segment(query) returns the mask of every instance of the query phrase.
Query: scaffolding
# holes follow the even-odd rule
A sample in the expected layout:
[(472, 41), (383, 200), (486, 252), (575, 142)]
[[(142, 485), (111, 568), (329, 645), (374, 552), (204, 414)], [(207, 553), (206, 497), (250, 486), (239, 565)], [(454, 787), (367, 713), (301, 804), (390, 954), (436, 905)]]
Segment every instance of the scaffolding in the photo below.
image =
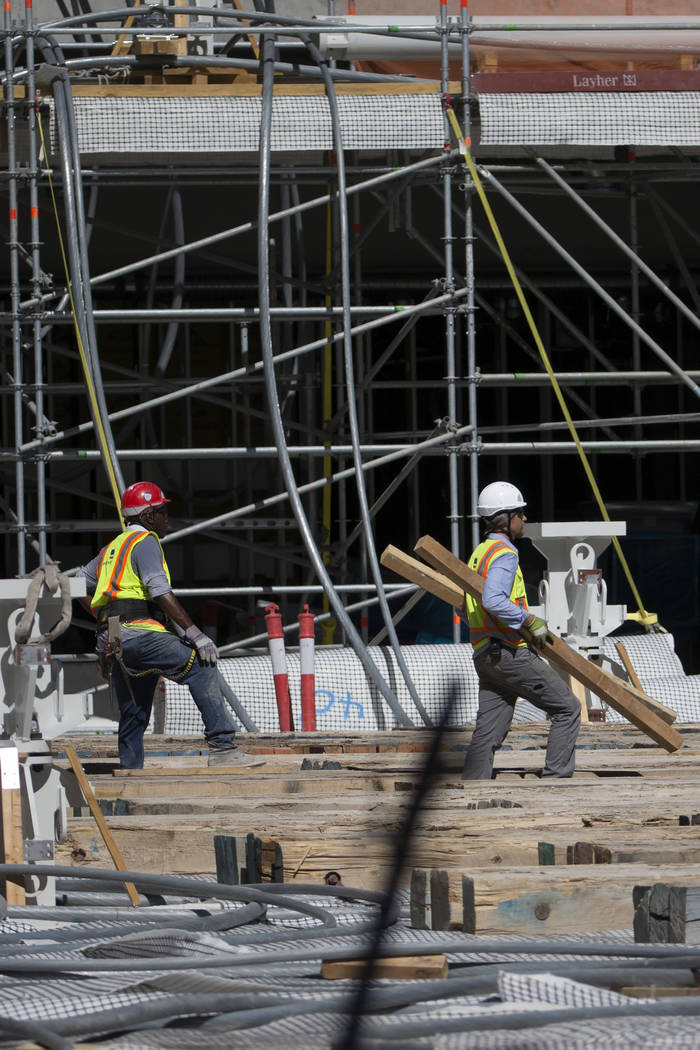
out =
[[(419, 98), (454, 98), (466, 143), (474, 139), (480, 175), (511, 236), (534, 266), (516, 266), (595, 470), (611, 482), (633, 468), (614, 498), (688, 507), (696, 497), (699, 298), (693, 256), (700, 239), (682, 208), (694, 180), (694, 149), (590, 151), (570, 150), (561, 158), (479, 147), (480, 124), (472, 85), (469, 12), (450, 18), (446, 9), (404, 29), (354, 22), (353, 34), (433, 44), (440, 59), (440, 82), (360, 72), (335, 60), (327, 42), (339, 28), (334, 19), (302, 19), (177, 2), (147, 12), (161, 24), (143, 24), (132, 7), (35, 24), (31, 3), (20, 26), (5, 6), (5, 100), (9, 237), (3, 336), (4, 574), (22, 573), (52, 558), (69, 568), (87, 560), (119, 526), (114, 495), (139, 476), (156, 480), (174, 500), (169, 555), (180, 594), (197, 602), (223, 653), (249, 652), (262, 640), (260, 606), (274, 597), (295, 624), (297, 606), (310, 601), (324, 627), (324, 643), (351, 644), (387, 702), (399, 712), (392, 690), (365, 652), (373, 636), (369, 611), (378, 608), (377, 631), (389, 638), (417, 710), (424, 713), (401, 656), (397, 626), (418, 600), (412, 589), (382, 581), (376, 550), (387, 540), (411, 544), (424, 530), (439, 533), (458, 556), (477, 540), (476, 498), (481, 481), (512, 474), (539, 494), (539, 518), (553, 518), (588, 501), (583, 478), (568, 479), (574, 444), (565, 437), (548, 380), (520, 317), (492, 235), (477, 207), (474, 186), (444, 111), (436, 110), (441, 147), (349, 148), (341, 103), (386, 91), (410, 107)], [(259, 155), (116, 158), (102, 154), (83, 164), (75, 104), (89, 123), (99, 98), (138, 96), (137, 75), (145, 98), (167, 98), (166, 69), (190, 88), (180, 93), (183, 121), (194, 120), (196, 98), (215, 96), (216, 76), (234, 78), (226, 91), (259, 104)], [(302, 155), (275, 147), (273, 101), (290, 81), (327, 106), (333, 142)], [(576, 211), (587, 223), (574, 229), (585, 259), (591, 237), (608, 238), (623, 260), (594, 275), (600, 254), (585, 264), (564, 246)], [(649, 266), (640, 256), (640, 208), (652, 215), (666, 247)], [(653, 455), (668, 478), (660, 485), (645, 468)], [(460, 620), (452, 618), (451, 641), (460, 641)], [(56, 240), (52, 193), (63, 239)], [(449, 78), (457, 54), (462, 79)], [(395, 236), (398, 254), (383, 245)]]

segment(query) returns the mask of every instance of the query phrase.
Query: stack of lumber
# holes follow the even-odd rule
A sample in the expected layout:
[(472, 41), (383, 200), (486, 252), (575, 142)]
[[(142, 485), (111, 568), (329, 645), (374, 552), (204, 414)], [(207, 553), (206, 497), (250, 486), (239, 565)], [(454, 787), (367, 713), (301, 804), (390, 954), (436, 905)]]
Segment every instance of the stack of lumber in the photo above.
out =
[[(579, 733), (576, 773), (571, 780), (541, 780), (547, 725), (514, 726), (497, 760), (494, 781), (462, 782), (460, 773), (471, 730), (451, 729), (443, 735), (439, 764), (406, 853), (400, 885), (410, 890), (414, 925), (481, 933), (526, 933), (541, 935), (630, 928), (644, 891), (658, 883), (687, 888), (700, 885), (700, 726), (682, 726), (683, 748), (670, 755), (633, 726), (590, 724)], [(192, 738), (148, 738), (146, 767), (138, 771), (118, 770), (112, 737), (62, 737), (52, 743), (57, 764), (69, 766), (62, 756), (65, 745), (75, 744), (106, 821), (129, 871), (215, 875), (228, 855), (227, 881), (274, 881), (336, 884), (377, 889), (386, 886), (415, 787), (419, 784), (431, 740), (430, 730), (403, 729), (380, 734), (245, 736), (245, 747), (263, 758), (263, 764), (249, 769), (208, 766), (206, 752), (192, 754)], [(101, 867), (112, 865), (88, 808), (75, 806), (65, 841), (57, 847), (57, 863)]]

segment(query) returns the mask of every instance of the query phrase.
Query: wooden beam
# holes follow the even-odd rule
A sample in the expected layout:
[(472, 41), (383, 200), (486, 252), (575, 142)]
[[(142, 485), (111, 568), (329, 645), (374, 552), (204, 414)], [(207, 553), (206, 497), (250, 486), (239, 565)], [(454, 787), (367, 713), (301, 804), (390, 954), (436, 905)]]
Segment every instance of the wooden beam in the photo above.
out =
[(464, 611), (464, 587), (455, 583), (445, 575), (430, 568), (401, 551), (393, 545), (388, 545), (381, 555), (381, 564), (410, 582), (418, 585), (425, 590), (461, 611)]
[[(122, 33), (118, 38), (112, 49), (111, 55), (115, 56), (128, 53), (131, 47), (131, 38)], [(123, 28), (132, 28), (135, 20), (136, 15), (130, 14), (123, 24)], [(134, 7), (139, 8), (142, 4), (142, 0), (135, 0)]]
[[(83, 795), (98, 826), (104, 842), (117, 869), (121, 871), (126, 870), (121, 854), (101, 811), (97, 801), (73, 747), (69, 745), (65, 747), (65, 752), (75, 775)], [(124, 886), (133, 906), (139, 906), (140, 902), (139, 894), (132, 882), (125, 882)]]
[[(0, 747), (0, 830), (2, 834), (0, 846), (0, 857), (3, 863), (24, 864), (23, 834), (21, 804), (21, 794), (18, 751), (16, 747)], [(25, 905), (24, 876), (9, 876), (4, 881), (3, 893), (9, 906)]]
[[(386, 957), (375, 960), (372, 974), (373, 978), (387, 978), (399, 980), (442, 979), (448, 976), (448, 965), (445, 954), (427, 954), (423, 955)], [(326, 979), (361, 979), (366, 971), (367, 959), (322, 961), (321, 976)]]
[[(495, 868), (443, 869), (440, 881), (433, 878), (433, 871), (427, 871), (425, 880), (411, 880), (411, 893), (424, 892), (423, 900), (411, 901), (410, 912), (431, 914), (433, 905), (429, 895), (431, 886), (437, 883), (448, 898), (446, 905), (441, 893), (438, 905), (441, 915), (441, 928), (485, 935), (510, 933), (545, 937), (563, 934), (604, 931), (620, 927), (631, 928), (644, 890), (652, 887), (654, 878), (658, 877), (658, 867), (641, 864), (610, 865), (594, 864), (574, 867), (514, 868), (499, 870)], [(687, 886), (687, 866), (679, 865), (664, 869), (664, 877), (671, 887)], [(450, 910), (446, 926), (442, 926), (445, 907)]]
[[(260, 61), (260, 52), (257, 37), (253, 34), (248, 34), (248, 38), (256, 60)], [(244, 10), (241, 3), (241, 0), (232, 0), (234, 6), (239, 12)], [(250, 21), (247, 19), (242, 19), (241, 24), (246, 27), (250, 27)]]
[[(669, 726), (655, 702), (651, 706), (646, 699), (620, 680), (599, 668), (555, 635), (554, 642), (545, 644), (544, 656), (553, 664), (574, 677), (669, 752), (677, 751), (683, 744), (683, 736)], [(380, 560), (383, 564), (404, 578), (441, 598), (461, 611), (464, 607), (464, 595), (466, 591), (479, 600), (483, 590), (483, 581), (481, 577), (430, 536), (418, 540), (415, 550), (435, 567), (439, 566), (442, 571), (431, 572), (414, 559), (392, 546), (386, 548)], [(528, 629), (524, 628), (520, 630), (523, 638), (530, 640)]]
[(621, 641), (615, 642), (615, 648), (633, 686), (640, 691), (644, 692), (641, 683), (631, 662), (630, 658)]
[(581, 708), (581, 721), (585, 723), (589, 722), (588, 708), (587, 704), (586, 689), (574, 676), (569, 675), (569, 685), (572, 692), (580, 702)]

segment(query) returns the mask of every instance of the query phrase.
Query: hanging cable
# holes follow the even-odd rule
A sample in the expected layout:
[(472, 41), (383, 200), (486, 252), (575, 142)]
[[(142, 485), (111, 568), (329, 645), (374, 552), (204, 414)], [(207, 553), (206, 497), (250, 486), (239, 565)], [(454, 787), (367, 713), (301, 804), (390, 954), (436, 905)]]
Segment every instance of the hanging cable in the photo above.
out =
[(272, 109), (274, 68), (273, 63), (274, 41), (271, 35), (265, 37), (263, 48), (263, 83), (259, 157), (260, 163), (258, 222), (258, 257), (261, 349), (266, 393), (275, 443), (278, 449), (280, 467), (292, 509), (307, 553), (337, 617), (366, 672), (386, 701), (399, 725), (413, 725), (397, 698), (372, 661), (332, 582), (315, 543), (300, 497), (287, 448), (275, 377), (270, 310), (269, 265), (269, 200)]
[(60, 250), (71, 307), (77, 346), (99, 443), (113, 496), (118, 516), (123, 529), (123, 521), (121, 513), (121, 493), (104, 426), (91, 369), (88, 362), (76, 312), (76, 306), (63, 237), (55, 192), (44, 134), (39, 104), (36, 100), (35, 109), (42, 153), (46, 159), (46, 167), (49, 187), (55, 219)]
[(344, 152), (336, 92), (325, 60), (309, 36), (300, 35), (321, 70), (331, 114), (337, 170), (337, 193), (341, 258), (341, 277), (343, 320), (343, 340), (347, 395), (347, 413), (353, 452), (356, 485), (362, 526), (371, 575), (377, 589), (380, 609), (391, 647), (414, 705), (426, 726), (433, 724), (419, 697), (403, 657), (384, 591), (372, 530), (362, 463), (357, 415), (351, 330), (352, 322), (350, 307), (349, 227), (348, 221)]
[[(588, 458), (583, 448), (559, 384), (518, 278), (506, 246), (489, 203), (482, 183), (455, 114), (450, 97), (446, 94), (443, 98), (445, 110), (477, 191), (530, 330), (575, 445), (585, 473), (602, 516), (607, 523), (611, 520)], [(638, 614), (628, 614), (628, 618), (637, 621), (649, 631), (658, 624), (657, 614), (646, 610), (617, 536), (612, 536), (613, 545), (638, 608)]]

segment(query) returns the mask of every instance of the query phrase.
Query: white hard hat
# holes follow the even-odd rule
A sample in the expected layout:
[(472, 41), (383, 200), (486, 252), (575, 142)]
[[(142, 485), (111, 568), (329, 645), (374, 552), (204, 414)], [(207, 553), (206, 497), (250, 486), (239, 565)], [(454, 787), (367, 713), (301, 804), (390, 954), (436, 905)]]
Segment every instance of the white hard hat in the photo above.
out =
[(486, 486), (479, 495), (477, 508), (479, 516), (485, 518), (490, 518), (499, 513), (520, 509), (527, 505), (520, 490), (510, 482), (498, 481)]

